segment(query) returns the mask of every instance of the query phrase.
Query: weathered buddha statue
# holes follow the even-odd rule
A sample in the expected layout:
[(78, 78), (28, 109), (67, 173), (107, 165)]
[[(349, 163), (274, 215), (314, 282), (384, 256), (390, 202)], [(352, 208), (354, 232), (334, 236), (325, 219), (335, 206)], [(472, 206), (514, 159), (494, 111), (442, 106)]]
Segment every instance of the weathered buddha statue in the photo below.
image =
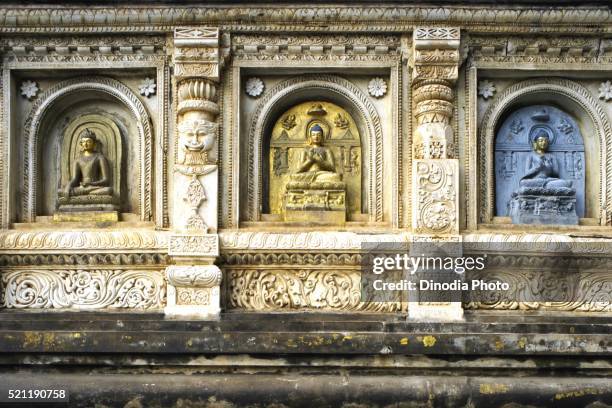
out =
[(527, 158), (525, 175), (520, 179), (520, 187), (531, 188), (537, 188), (551, 190), (567, 188), (569, 190), (572, 186), (572, 181), (560, 179), (557, 161), (553, 154), (547, 152), (550, 143), (548, 134), (543, 129), (534, 137), (533, 150)]
[(103, 153), (98, 148), (98, 140), (95, 133), (91, 129), (86, 129), (79, 134), (78, 144), (81, 150), (79, 155), (74, 157), (70, 172), (70, 178), (66, 185), (58, 191), (58, 210), (54, 215), (54, 220), (59, 221), (118, 221), (118, 204), (112, 184), (109, 162)]
[(314, 125), (310, 130), (308, 136), (308, 146), (303, 149), (300, 155), (300, 160), (297, 167), (296, 173), (290, 175), (290, 179), (295, 182), (310, 183), (341, 182), (341, 176), (336, 171), (334, 156), (332, 150), (323, 145), (323, 129), (318, 125)]
[(64, 190), (59, 193), (65, 197), (88, 195), (113, 195), (113, 190), (111, 185), (109, 167), (108, 162), (103, 153), (96, 151), (97, 139), (95, 133), (89, 129), (85, 129), (79, 136), (79, 144), (83, 153), (74, 161), (71, 171), (71, 179), (66, 186)]

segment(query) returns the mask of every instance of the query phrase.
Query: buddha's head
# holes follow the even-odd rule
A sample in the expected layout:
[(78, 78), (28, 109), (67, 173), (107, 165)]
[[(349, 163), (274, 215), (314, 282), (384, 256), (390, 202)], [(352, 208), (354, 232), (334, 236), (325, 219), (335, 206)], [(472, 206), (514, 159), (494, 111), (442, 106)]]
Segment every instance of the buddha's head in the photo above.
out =
[(550, 143), (549, 136), (544, 130), (540, 130), (536, 135), (534, 138), (533, 147), (536, 152), (546, 152), (548, 149)]
[(322, 145), (323, 141), (323, 130), (320, 125), (316, 124), (310, 128), (308, 137), (309, 141), (309, 144), (313, 145), (318, 146)]
[(86, 130), (82, 131), (79, 137), (79, 143), (81, 147), (84, 152), (90, 152), (94, 151), (97, 143), (97, 138), (95, 133), (89, 129), (84, 129)]

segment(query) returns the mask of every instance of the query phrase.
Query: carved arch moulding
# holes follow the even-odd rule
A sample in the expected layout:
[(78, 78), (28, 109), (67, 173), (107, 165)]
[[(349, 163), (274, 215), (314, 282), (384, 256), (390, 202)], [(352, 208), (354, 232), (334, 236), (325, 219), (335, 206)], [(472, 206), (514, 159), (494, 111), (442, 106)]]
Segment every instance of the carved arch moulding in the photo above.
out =
[(577, 105), (592, 124), (595, 141), (598, 145), (598, 153), (599, 195), (598, 200), (600, 213), (602, 225), (612, 225), (612, 127), (606, 114), (589, 90), (574, 81), (560, 78), (540, 78), (521, 81), (511, 86), (497, 96), (491, 105), (486, 111), (479, 126), (477, 138), (479, 148), (477, 161), (471, 168), (476, 169), (479, 181), (478, 188), (478, 222), (486, 224), (492, 221), (495, 207), (494, 186), (494, 148), (496, 131), (498, 126), (508, 112), (527, 98), (534, 96), (548, 95), (557, 98), (556, 101), (567, 101)]
[(138, 146), (140, 166), (140, 175), (138, 200), (140, 205), (140, 221), (150, 221), (152, 216), (152, 154), (153, 136), (150, 117), (142, 102), (138, 98), (126, 85), (114, 79), (101, 76), (91, 76), (70, 79), (61, 82), (50, 88), (39, 97), (33, 106), (24, 124), (24, 142), (23, 185), (21, 203), (23, 222), (34, 222), (36, 218), (38, 167), (38, 146), (41, 138), (40, 131), (45, 116), (59, 99), (74, 92), (91, 91), (101, 92), (112, 97), (128, 108), (134, 118), (138, 134)]
[(290, 96), (302, 91), (317, 91), (321, 95), (332, 95), (344, 102), (345, 107), (353, 108), (356, 112), (359, 121), (363, 124), (365, 137), (362, 145), (367, 147), (367, 152), (363, 158), (374, 165), (368, 168), (368, 182), (367, 191), (369, 218), (371, 222), (383, 222), (383, 197), (382, 128), (380, 118), (375, 108), (366, 94), (353, 84), (347, 80), (335, 75), (304, 75), (285, 80), (265, 92), (253, 114), (248, 133), (248, 157), (247, 178), (248, 182), (247, 209), (247, 216), (249, 221), (256, 221), (260, 219), (263, 193), (262, 147), (268, 126), (276, 120), (275, 113), (277, 109)]

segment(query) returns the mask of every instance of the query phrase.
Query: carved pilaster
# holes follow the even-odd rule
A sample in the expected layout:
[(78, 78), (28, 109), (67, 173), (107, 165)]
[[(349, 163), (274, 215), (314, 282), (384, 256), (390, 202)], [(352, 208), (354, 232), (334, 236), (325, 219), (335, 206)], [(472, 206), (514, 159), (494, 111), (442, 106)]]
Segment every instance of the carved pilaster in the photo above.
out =
[(416, 124), (413, 146), (413, 158), (418, 159), (445, 159), (454, 157), (453, 132), (450, 122), (453, 114), (453, 87), (458, 77), (460, 32), (458, 28), (418, 28), (414, 30), (412, 59), (413, 71), (412, 82)]
[(217, 139), (218, 127), (217, 118), (219, 111), (217, 90), (220, 70), (219, 32), (217, 28), (176, 28), (174, 36), (174, 76), (178, 98), (174, 165), (173, 224), (174, 235), (170, 238), (169, 254), (176, 265), (168, 267), (166, 273), (168, 281), (168, 303), (166, 314), (204, 318), (217, 316), (220, 310), (219, 287), (221, 280), (221, 272), (213, 263), (218, 253), (217, 221), (218, 193)]
[[(413, 214), (414, 242), (460, 242), (459, 229), (458, 187), (459, 179), (459, 162), (455, 159), (454, 132), (451, 124), (454, 108), (454, 86), (458, 76), (458, 69), (460, 62), (460, 28), (447, 27), (425, 28), (415, 28), (409, 62), (412, 66), (413, 110), (416, 123), (413, 136), (413, 166), (412, 173), (413, 195)], [(460, 302), (422, 302), (418, 299), (414, 299), (409, 305), (409, 318), (421, 319), (457, 320), (462, 318), (463, 313)], [(423, 276), (428, 280), (436, 276)]]

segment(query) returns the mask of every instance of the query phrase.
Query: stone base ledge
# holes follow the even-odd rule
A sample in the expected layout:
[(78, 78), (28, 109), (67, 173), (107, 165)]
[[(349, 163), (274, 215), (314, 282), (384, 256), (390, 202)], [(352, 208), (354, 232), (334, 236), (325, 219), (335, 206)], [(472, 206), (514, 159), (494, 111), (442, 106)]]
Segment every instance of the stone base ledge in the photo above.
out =
[(612, 344), (609, 333), (612, 328), (609, 317), (592, 315), (580, 317), (552, 318), (554, 317), (499, 314), (491, 317), (469, 314), (464, 322), (406, 322), (403, 315), (274, 314), (242, 313), (222, 313), (218, 321), (202, 321), (167, 319), (155, 314), (132, 315), (128, 314), (53, 313), (24, 313), (6, 311), (0, 314), (0, 353), (61, 353), (212, 354), (264, 354), (429, 355), (483, 356), (487, 355), (524, 356), (612, 356)]
[[(10, 372), (0, 373), (0, 381), (10, 389), (32, 389), (35, 383), (37, 389), (66, 389), (70, 396), (70, 407), (217, 407), (230, 408), (253, 407), (364, 407), (470, 407), (477, 408), (504, 407), (531, 407), (535, 403), (539, 407), (605, 407), (612, 403), (612, 382), (603, 376), (580, 377), (546, 373), (527, 376), (504, 376), (490, 377), (481, 373), (462, 372), (401, 375), (387, 371), (371, 371), (346, 370), (340, 375), (327, 369), (325, 373), (304, 373), (300, 372), (280, 373), (259, 372), (251, 373), (185, 373), (172, 366), (170, 374), (162, 372), (155, 373), (120, 371), (107, 369), (102, 373), (83, 370), (71, 373), (44, 372), (21, 369), (18, 376)], [(403, 405), (409, 400), (411, 405)]]

